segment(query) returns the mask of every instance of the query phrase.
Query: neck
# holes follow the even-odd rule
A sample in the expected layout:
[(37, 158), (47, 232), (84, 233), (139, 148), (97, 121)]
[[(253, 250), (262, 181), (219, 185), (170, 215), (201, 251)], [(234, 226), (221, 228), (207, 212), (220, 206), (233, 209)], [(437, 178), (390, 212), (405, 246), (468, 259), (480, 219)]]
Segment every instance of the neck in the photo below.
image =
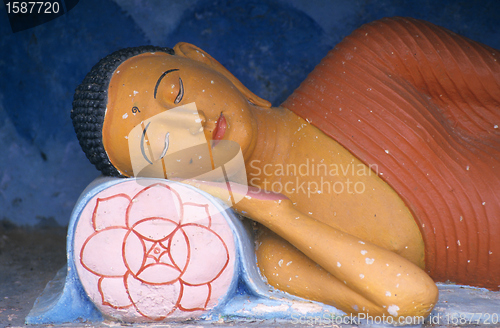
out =
[(256, 120), (256, 132), (255, 143), (251, 152), (245, 157), (246, 169), (250, 181), (252, 177), (261, 176), (264, 172), (264, 165), (274, 165), (283, 163), (285, 158), (290, 151), (295, 137), (294, 133), (297, 129), (304, 121), (287, 109), (282, 107), (277, 107), (265, 108), (255, 107), (252, 111)]

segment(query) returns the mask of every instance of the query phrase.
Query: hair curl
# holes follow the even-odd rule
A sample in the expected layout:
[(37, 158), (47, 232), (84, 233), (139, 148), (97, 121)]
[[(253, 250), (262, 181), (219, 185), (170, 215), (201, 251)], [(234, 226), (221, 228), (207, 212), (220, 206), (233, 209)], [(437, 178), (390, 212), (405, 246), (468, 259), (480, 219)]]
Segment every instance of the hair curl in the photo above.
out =
[(76, 89), (73, 102), (73, 108), (71, 112), (71, 117), (75, 131), (81, 147), (92, 164), (106, 176), (112, 176), (123, 177), (120, 173), (111, 163), (103, 145), (102, 136), (102, 132), (108, 99), (108, 89), (111, 78), (118, 66), (126, 60), (143, 53), (152, 52), (164, 52), (173, 56), (174, 52), (171, 48), (151, 46), (141, 46), (121, 49), (103, 58), (95, 65)]

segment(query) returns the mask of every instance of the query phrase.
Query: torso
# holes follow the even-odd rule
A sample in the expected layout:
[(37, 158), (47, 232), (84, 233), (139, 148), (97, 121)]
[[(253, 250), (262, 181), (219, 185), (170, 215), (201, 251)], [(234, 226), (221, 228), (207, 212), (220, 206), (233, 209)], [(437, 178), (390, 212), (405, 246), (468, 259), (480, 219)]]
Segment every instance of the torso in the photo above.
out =
[[(500, 239), (496, 238), (500, 231), (500, 149), (499, 108), (500, 66), (496, 58), (497, 51), (459, 36), (429, 23), (411, 19), (396, 18), (378, 21), (361, 27), (337, 46), (325, 58), (283, 105), (301, 117), (305, 118), (363, 162), (378, 165), (380, 178), (399, 196), (399, 203), (405, 203), (418, 226), (425, 244), (425, 269), (435, 281), (450, 281), (498, 290), (500, 286)], [(388, 193), (376, 197), (386, 202)], [(399, 204), (390, 200), (389, 204)]]
[[(282, 193), (292, 200), (299, 211), (313, 218), (359, 238), (395, 252), (422, 267), (424, 266), (424, 244), (419, 230), (412, 215), (404, 203), (391, 187), (377, 176), (377, 167), (369, 168), (338, 143), (315, 127), (286, 109), (281, 107), (275, 129), (282, 129), (273, 147), (275, 152), (265, 154), (265, 158), (260, 163), (256, 161), (249, 165), (249, 183), (267, 190)], [(260, 167), (260, 176), (258, 171), (251, 168)]]

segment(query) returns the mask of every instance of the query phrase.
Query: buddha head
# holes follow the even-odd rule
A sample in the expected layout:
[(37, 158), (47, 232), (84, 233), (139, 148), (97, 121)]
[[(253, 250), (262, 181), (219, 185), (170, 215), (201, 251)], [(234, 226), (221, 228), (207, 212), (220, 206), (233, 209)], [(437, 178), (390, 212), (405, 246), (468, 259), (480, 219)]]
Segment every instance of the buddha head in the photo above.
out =
[(135, 155), (152, 164), (159, 158), (163, 158), (171, 144), (171, 149), (179, 149), (179, 144), (188, 140), (206, 140), (214, 146), (214, 141), (230, 140), (238, 144), (244, 156), (250, 152), (255, 144), (255, 121), (250, 107), (270, 107), (270, 103), (256, 96), (218, 62), (208, 54), (194, 45), (179, 42), (173, 49), (147, 46), (119, 50), (105, 57), (94, 66), (76, 90), (71, 115), (74, 127), (81, 146), (92, 164), (106, 176), (137, 176), (132, 163)]

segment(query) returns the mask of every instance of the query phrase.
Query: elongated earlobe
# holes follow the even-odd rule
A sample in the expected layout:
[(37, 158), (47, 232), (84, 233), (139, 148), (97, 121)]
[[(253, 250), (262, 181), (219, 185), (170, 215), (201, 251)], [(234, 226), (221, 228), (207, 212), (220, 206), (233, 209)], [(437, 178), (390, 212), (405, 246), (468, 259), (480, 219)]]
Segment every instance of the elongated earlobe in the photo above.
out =
[(175, 55), (191, 59), (205, 64), (222, 74), (233, 83), (236, 88), (252, 103), (258, 106), (268, 108), (272, 106), (270, 102), (259, 97), (253, 93), (248, 89), (232, 74), (222, 65), (210, 55), (201, 49), (191, 44), (182, 42), (177, 44), (174, 48)]

